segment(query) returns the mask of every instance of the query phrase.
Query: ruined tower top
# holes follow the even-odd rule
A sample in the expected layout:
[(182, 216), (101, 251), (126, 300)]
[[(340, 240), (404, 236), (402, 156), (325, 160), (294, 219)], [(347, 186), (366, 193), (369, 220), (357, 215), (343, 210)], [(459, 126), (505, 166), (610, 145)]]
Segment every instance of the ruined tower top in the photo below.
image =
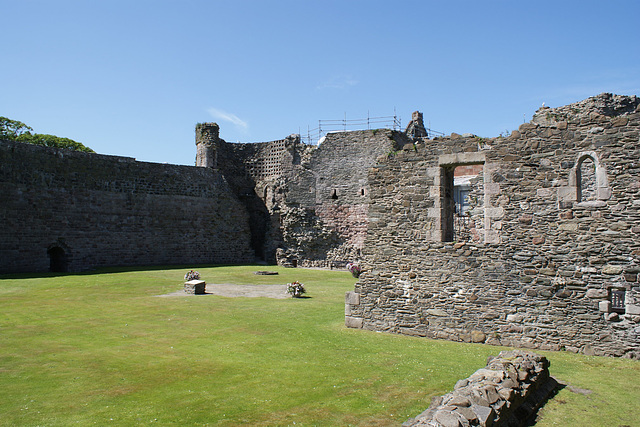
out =
[(213, 123), (198, 123), (196, 126), (196, 145), (201, 144), (210, 145), (216, 142), (219, 138), (219, 127), (217, 123)]
[(407, 127), (405, 133), (408, 137), (414, 140), (420, 138), (429, 136), (424, 126), (423, 118), (423, 114), (418, 111), (412, 112), (412, 118)]
[(216, 145), (219, 141), (219, 127), (217, 123), (200, 123), (196, 125), (196, 144), (197, 148), (196, 159), (196, 166), (213, 168), (217, 167), (217, 150)]

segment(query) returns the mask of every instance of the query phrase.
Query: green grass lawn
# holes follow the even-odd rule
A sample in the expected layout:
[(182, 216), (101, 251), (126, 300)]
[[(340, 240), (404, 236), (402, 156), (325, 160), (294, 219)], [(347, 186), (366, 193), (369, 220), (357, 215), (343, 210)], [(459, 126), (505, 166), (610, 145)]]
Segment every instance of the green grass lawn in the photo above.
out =
[[(33, 426), (174, 424), (179, 425), (398, 425), (426, 409), (432, 397), (450, 391), (457, 380), (484, 366), (488, 355), (496, 355), (502, 348), (480, 345), (464, 344), (344, 328), (344, 293), (353, 289), (354, 279), (346, 272), (266, 267), (281, 273), (276, 276), (257, 276), (252, 273), (265, 266), (199, 267), (202, 278), (209, 283), (278, 284), (299, 280), (307, 287), (309, 299), (230, 298), (211, 295), (160, 299), (154, 296), (180, 290), (186, 268), (131, 270), (103, 270), (89, 274), (0, 276), (0, 425)], [(551, 375), (573, 387), (591, 391), (587, 394), (577, 393), (565, 386), (540, 412), (539, 426), (640, 426), (640, 362), (578, 355), (560, 352), (543, 352), (551, 361)]]

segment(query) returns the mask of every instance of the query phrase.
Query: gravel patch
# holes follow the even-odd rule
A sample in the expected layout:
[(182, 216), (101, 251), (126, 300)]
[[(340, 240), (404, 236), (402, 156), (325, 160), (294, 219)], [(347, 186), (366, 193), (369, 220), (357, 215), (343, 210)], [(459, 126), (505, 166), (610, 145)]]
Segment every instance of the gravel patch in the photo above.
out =
[(200, 297), (210, 295), (215, 295), (229, 297), (262, 297), (280, 299), (290, 298), (290, 295), (286, 293), (287, 285), (244, 285), (222, 284), (206, 284), (205, 290), (205, 294), (199, 295), (189, 294), (182, 290), (163, 295), (158, 295), (158, 297)]

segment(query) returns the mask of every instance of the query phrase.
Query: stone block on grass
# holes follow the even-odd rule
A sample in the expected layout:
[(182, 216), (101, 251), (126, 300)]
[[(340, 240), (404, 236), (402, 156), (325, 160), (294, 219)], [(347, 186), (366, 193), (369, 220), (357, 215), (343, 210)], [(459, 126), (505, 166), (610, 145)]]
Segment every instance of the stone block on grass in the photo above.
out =
[(205, 294), (205, 290), (206, 282), (202, 280), (192, 280), (184, 283), (184, 289), (186, 293), (191, 294)]

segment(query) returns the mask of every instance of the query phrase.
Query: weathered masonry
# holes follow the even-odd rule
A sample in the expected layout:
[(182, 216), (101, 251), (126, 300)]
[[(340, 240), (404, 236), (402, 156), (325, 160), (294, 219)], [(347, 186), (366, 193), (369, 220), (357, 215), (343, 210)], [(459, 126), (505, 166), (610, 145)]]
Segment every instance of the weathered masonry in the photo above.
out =
[(130, 158), (85, 153), (26, 144), (0, 141), (0, 273), (43, 271), (78, 271), (103, 266), (250, 262), (254, 259), (250, 249), (247, 215), (242, 205), (230, 190), (223, 176), (212, 169), (138, 162)]
[[(525, 123), (508, 137), (489, 139), (458, 135), (417, 141), (415, 149), (406, 149), (393, 156), (383, 157), (369, 170), (369, 225), (363, 253), (365, 271), (346, 299), (346, 326), (453, 340), (585, 353), (640, 358), (640, 289), (637, 276), (640, 271), (640, 99), (603, 94), (578, 103), (554, 109), (540, 108), (530, 123)], [(456, 202), (454, 181), (463, 167), (480, 173), (467, 179), (463, 203)]]
[(411, 142), (404, 133), (387, 129), (328, 133), (317, 146), (306, 145), (300, 142), (299, 135), (292, 135), (282, 140), (250, 144), (228, 143), (218, 137), (218, 125), (214, 123), (198, 124), (196, 131), (197, 165), (217, 169), (224, 175), (234, 193), (243, 204), (249, 215), (251, 227), (251, 242), (256, 258), (288, 266), (344, 267), (347, 262), (360, 259), (368, 227), (369, 191), (367, 172), (379, 156), (395, 151)]
[(348, 262), (361, 262), (365, 271), (346, 300), (346, 326), (453, 340), (640, 358), (640, 102), (638, 98), (604, 94), (565, 107), (539, 109), (532, 120), (507, 137), (488, 139), (458, 134), (430, 139), (417, 111), (405, 132), (384, 129), (329, 133), (317, 146), (304, 145), (297, 134), (277, 141), (231, 145), (220, 138), (217, 124), (207, 122), (196, 127), (196, 167), (147, 163), (128, 158), (85, 153), (0, 141), (0, 273), (43, 271), (74, 271), (109, 265), (244, 263), (260, 260), (287, 266), (343, 267)]
[(79, 271), (102, 266), (219, 263), (246, 263), (260, 260), (292, 266), (344, 267), (345, 262), (360, 259), (367, 230), (368, 195), (367, 170), (380, 155), (397, 149), (409, 141), (403, 133), (386, 129), (332, 133), (318, 147), (301, 144), (298, 134), (276, 141), (247, 144), (230, 144), (219, 138), (218, 124), (208, 123), (196, 126), (196, 166), (181, 166), (138, 162), (131, 158), (75, 152), (0, 140), (0, 273), (43, 271)]

